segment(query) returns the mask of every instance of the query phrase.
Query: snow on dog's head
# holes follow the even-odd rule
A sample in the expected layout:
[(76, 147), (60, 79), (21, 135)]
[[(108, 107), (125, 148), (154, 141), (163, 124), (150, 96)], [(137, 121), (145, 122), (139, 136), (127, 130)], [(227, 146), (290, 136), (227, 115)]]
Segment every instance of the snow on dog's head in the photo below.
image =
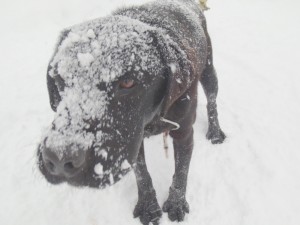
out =
[[(159, 50), (154, 47), (153, 40), (150, 34), (153, 28), (138, 21), (121, 16), (113, 16), (107, 18), (95, 20), (66, 29), (62, 34), (48, 69), (48, 85), (51, 104), (56, 113), (52, 126), (45, 133), (39, 148), (39, 163), (41, 171), (50, 183), (59, 183), (65, 181), (75, 185), (85, 185), (99, 187), (104, 187), (117, 181), (127, 172), (135, 161), (144, 136), (144, 127), (149, 119), (148, 110), (162, 100), (152, 96), (149, 103), (149, 95), (155, 95), (155, 91), (162, 88), (162, 82), (157, 82), (164, 79)], [(147, 88), (154, 85), (154, 90)]]

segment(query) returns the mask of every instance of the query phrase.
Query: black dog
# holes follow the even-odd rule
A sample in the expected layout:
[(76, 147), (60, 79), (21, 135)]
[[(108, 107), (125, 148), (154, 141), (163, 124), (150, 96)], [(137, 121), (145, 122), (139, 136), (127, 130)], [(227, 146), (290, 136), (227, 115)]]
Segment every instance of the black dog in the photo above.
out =
[(119, 10), (108, 17), (87, 22), (67, 29), (61, 34), (54, 54), (48, 68), (47, 80), (51, 106), (56, 115), (51, 127), (44, 137), (39, 147), (38, 154), (40, 170), (49, 182), (55, 184), (63, 182), (78, 186), (86, 186), (103, 188), (116, 182), (133, 167), (136, 175), (138, 188), (138, 201), (133, 215), (140, 218), (142, 224), (157, 223), (162, 214), (151, 179), (145, 164), (143, 138), (168, 131), (173, 140), (175, 155), (175, 172), (168, 199), (162, 209), (168, 213), (170, 220), (182, 221), (189, 208), (185, 198), (188, 170), (193, 148), (193, 124), (196, 117), (197, 91), (198, 81), (202, 83), (207, 99), (209, 126), (207, 137), (214, 143), (222, 143), (225, 137), (219, 126), (217, 115), (216, 102), (218, 87), (217, 79), (212, 60), (212, 49), (203, 14), (198, 5), (192, 0), (173, 0), (162, 3), (156, 2), (137, 7), (133, 7)]

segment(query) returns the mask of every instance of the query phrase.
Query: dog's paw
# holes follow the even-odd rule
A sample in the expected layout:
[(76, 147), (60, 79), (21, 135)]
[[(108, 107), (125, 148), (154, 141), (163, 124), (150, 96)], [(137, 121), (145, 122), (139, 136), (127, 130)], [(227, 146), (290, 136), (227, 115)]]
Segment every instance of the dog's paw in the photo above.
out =
[(186, 213), (189, 213), (189, 205), (185, 199), (186, 198), (176, 199), (170, 199), (170, 198), (164, 203), (163, 207), (163, 211), (168, 213), (168, 216), (171, 221), (179, 221), (177, 222), (183, 221)]
[(159, 221), (162, 215), (162, 211), (159, 205), (155, 196), (156, 195), (150, 194), (152, 195), (148, 195), (141, 197), (143, 198), (139, 198), (137, 205), (135, 207), (133, 214), (135, 218), (139, 217), (140, 220), (143, 225), (147, 225), (151, 223), (155, 225), (159, 225)]
[(211, 141), (212, 144), (219, 144), (223, 143), (226, 137), (226, 136), (223, 131), (219, 128), (211, 127), (210, 126), (206, 135), (206, 138)]

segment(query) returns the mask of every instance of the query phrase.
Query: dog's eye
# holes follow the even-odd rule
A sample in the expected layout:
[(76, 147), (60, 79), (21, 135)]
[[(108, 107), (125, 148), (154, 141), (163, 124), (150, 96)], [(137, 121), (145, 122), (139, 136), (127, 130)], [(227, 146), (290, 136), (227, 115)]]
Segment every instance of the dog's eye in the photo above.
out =
[(133, 80), (123, 80), (125, 81), (121, 81), (119, 84), (119, 87), (122, 89), (128, 89), (132, 88), (135, 84)]

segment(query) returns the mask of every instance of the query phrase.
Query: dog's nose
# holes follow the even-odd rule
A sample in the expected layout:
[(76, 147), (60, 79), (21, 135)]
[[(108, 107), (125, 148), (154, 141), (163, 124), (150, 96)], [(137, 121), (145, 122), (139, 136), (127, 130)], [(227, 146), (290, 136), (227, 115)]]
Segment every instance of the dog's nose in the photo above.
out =
[(83, 169), (85, 162), (85, 151), (80, 150), (75, 152), (69, 151), (60, 152), (62, 151), (56, 151), (46, 148), (42, 153), (43, 163), (47, 170), (51, 175), (60, 176), (67, 178), (69, 178), (73, 177), (77, 174)]

